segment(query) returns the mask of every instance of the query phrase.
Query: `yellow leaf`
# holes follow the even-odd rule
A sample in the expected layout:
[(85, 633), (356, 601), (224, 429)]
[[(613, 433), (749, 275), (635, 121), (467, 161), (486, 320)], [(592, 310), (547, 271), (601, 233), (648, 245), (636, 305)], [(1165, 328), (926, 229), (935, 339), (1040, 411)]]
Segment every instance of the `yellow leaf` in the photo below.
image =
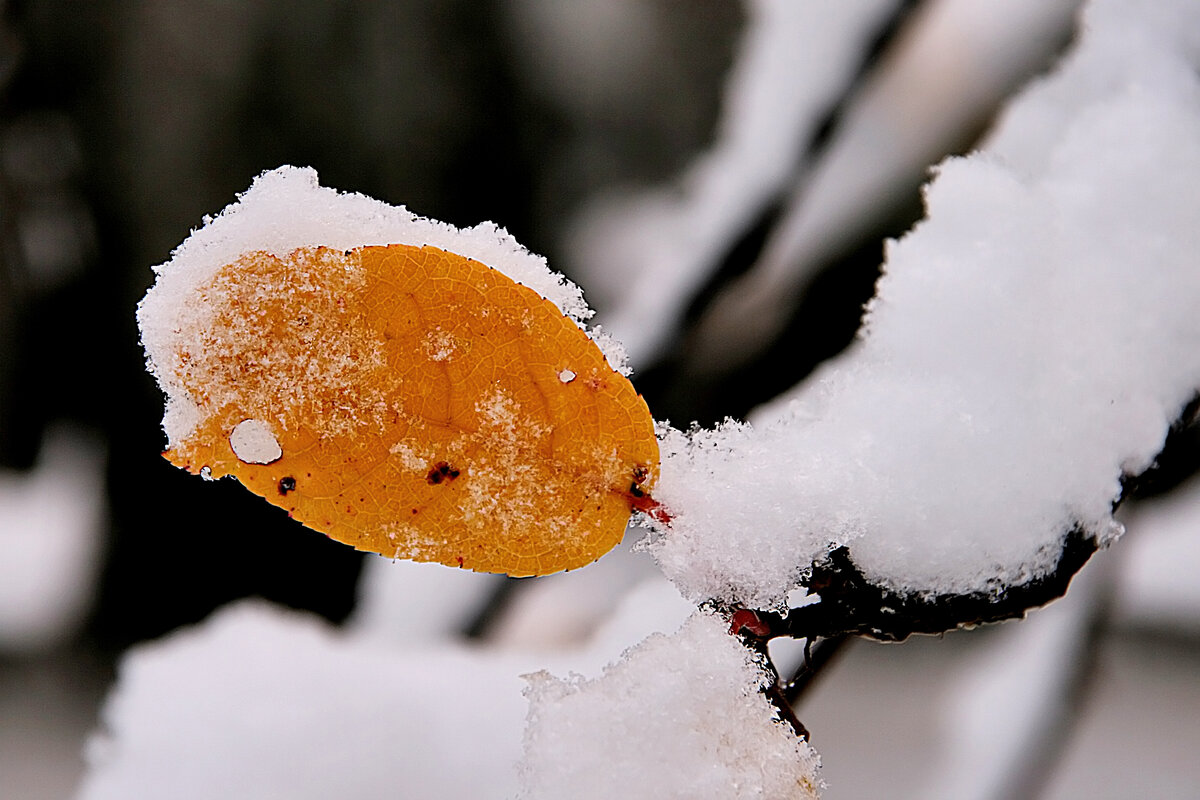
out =
[(281, 258), (257, 251), (224, 266), (195, 295), (209, 316), (205, 336), (179, 354), (175, 375), (200, 411), (201, 422), (165, 456), (174, 464), (217, 477), (229, 475), (305, 524), (357, 549), (490, 572), (529, 576), (579, 567), (600, 557), (621, 540), (632, 507), (645, 509), (660, 457), (647, 405), (580, 328), (540, 295), (479, 262), (436, 248), (394, 244), (345, 251), (306, 247)]

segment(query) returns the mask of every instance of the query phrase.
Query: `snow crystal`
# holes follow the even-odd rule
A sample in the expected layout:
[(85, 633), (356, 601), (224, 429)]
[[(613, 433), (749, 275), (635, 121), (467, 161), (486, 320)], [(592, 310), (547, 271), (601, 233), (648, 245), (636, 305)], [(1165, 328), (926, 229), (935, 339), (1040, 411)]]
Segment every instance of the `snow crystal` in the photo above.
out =
[[(556, 473), (535, 481), (534, 459), (528, 454), (542, 446), (552, 434), (552, 429), (540, 423), (503, 389), (496, 388), (492, 394), (481, 399), (475, 406), (479, 426), (477, 432), (461, 437), (463, 442), (487, 440), (491, 452), (476, 449), (472, 472), (472, 481), (460, 501), (459, 514), (468, 522), (486, 523), (491, 535), (504, 540), (519, 536), (532, 525), (540, 525), (547, 533), (562, 537), (576, 536), (582, 528), (580, 520), (559, 513), (541, 517), (543, 511), (539, 500), (545, 496), (565, 496), (569, 489)], [(468, 449), (468, 444), (456, 444), (454, 449)]]
[(443, 362), (449, 359), (461, 349), (461, 342), (452, 333), (438, 329), (429, 332), (426, 336), (424, 344), (425, 353), (430, 360), (436, 362)]
[[(251, 252), (264, 252), (282, 259), (299, 248), (326, 247), (339, 252), (365, 246), (401, 243), (417, 246), (429, 245), (472, 258), (499, 271), (543, 296), (579, 325), (592, 315), (578, 287), (548, 268), (544, 259), (525, 250), (503, 229), (489, 222), (465, 230), (417, 216), (404, 208), (391, 206), (360, 194), (345, 193), (319, 186), (315, 170), (286, 166), (261, 174), (241, 197), (214, 218), (210, 218), (174, 251), (169, 261), (154, 268), (158, 279), (138, 307), (138, 321), (150, 369), (168, 396), (164, 427), (171, 445), (181, 441), (200, 421), (200, 411), (193, 399), (187, 397), (174, 373), (181, 350), (203, 326), (203, 312), (194, 301), (196, 291), (212, 282), (220, 268)], [(605, 337), (596, 337), (614, 369), (624, 369), (624, 354)]]
[(758, 658), (727, 633), (727, 623), (715, 615), (698, 611), (675, 635), (655, 635), (638, 645), (596, 679), (587, 680), (577, 675), (562, 681), (542, 672), (529, 676), (530, 712), (521, 767), (522, 799), (543, 798), (687, 798), (691, 800), (763, 797), (816, 798), (818, 758), (808, 744), (776, 717), (776, 711), (759, 690), (771, 680)]
[(565, 369), (560, 371), (558, 375), (559, 379), (562, 383), (569, 383), (577, 377), (576, 373), (568, 369)]
[(927, 220), (887, 251), (885, 270), (858, 344), (754, 427), (732, 423), (710, 432), (663, 431), (664, 460), (655, 496), (675, 516), (670, 530), (651, 545), (665, 571), (693, 599), (712, 597), (759, 607), (779, 605), (810, 563), (838, 545), (849, 545), (854, 561), (873, 582), (909, 592), (970, 592), (1026, 582), (1054, 567), (1066, 530), (1076, 526), (1104, 541), (1112, 537), (1111, 507), (1123, 474), (1145, 470), (1161, 446), (1168, 427), (1200, 386), (1200, 278), (1193, 259), (1200, 245), (1200, 92), (1195, 69), (1198, 47), (1181, 39), (1200, 28), (1200, 5), (1095, 3), (1076, 49), (1054, 74), (1017, 99), (985, 151), (945, 163), (926, 191)]
[(260, 420), (246, 419), (235, 426), (230, 436), (230, 444), (236, 456), (245, 463), (262, 464), (269, 464), (281, 458), (282, 451), (278, 442), (267, 423)]
[(414, 471), (426, 471), (431, 467), (432, 457), (419, 455), (417, 450), (407, 441), (398, 441), (389, 448), (389, 454), (396, 457), (397, 461), (406, 469)]

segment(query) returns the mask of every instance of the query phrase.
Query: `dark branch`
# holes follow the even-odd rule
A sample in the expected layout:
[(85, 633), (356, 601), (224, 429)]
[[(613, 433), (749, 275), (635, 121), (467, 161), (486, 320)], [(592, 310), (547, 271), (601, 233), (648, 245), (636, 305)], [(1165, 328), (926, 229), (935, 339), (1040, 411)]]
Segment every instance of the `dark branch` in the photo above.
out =
[(914, 634), (936, 634), (959, 628), (1023, 617), (1028, 610), (1044, 605), (1065, 593), (1073, 577), (1097, 549), (1095, 539), (1076, 527), (1067, 535), (1058, 564), (1052, 572), (1021, 585), (998, 588), (994, 591), (963, 594), (909, 594), (896, 592), (870, 583), (853, 562), (846, 546), (834, 550), (826, 561), (815, 566), (808, 585), (811, 593), (820, 596), (820, 602), (793, 609), (785, 616), (770, 612), (754, 612), (765, 629), (763, 638), (786, 636), (811, 640), (849, 635), (861, 635), (885, 641), (901, 641)]
[(465, 638), (479, 640), (487, 638), (507, 612), (525, 580), (501, 575), (486, 600), (472, 617), (470, 617), (461, 632)]
[(810, 645), (811, 640), (806, 640), (805, 661), (797, 669), (790, 680), (781, 687), (788, 704), (793, 705), (799, 701), (816, 680), (841, 652), (845, 651), (845, 645), (850, 641), (850, 637), (844, 635), (820, 640)]
[(780, 682), (778, 670), (770, 656), (767, 646), (767, 639), (751, 634), (743, 634), (740, 638), (746, 647), (761, 655), (767, 668), (771, 680), (768, 686), (761, 691), (776, 709), (780, 719), (788, 724), (797, 736), (809, 741), (809, 732), (796, 715), (791, 702), (787, 697), (784, 688)]

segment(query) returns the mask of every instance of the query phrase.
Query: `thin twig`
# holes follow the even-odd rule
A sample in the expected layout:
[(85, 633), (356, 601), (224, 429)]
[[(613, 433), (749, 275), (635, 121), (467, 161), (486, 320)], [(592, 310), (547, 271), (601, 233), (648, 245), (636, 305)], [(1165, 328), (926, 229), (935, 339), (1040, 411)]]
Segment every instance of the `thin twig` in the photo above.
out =
[(746, 647), (761, 656), (771, 679), (763, 693), (768, 700), (776, 709), (780, 719), (788, 724), (797, 736), (809, 741), (809, 732), (797, 717), (780, 681), (779, 671), (770, 655), (767, 645), (769, 639), (750, 633), (740, 633), (739, 638)]
[(500, 576), (486, 600), (462, 629), (463, 638), (477, 640), (485, 639), (508, 610), (520, 590), (523, 579)]
[(791, 705), (795, 705), (823, 672), (845, 648), (846, 644), (850, 641), (850, 636), (841, 635), (819, 640), (814, 644), (808, 639), (805, 644), (805, 660), (797, 669), (789, 681), (781, 687), (786, 701)]

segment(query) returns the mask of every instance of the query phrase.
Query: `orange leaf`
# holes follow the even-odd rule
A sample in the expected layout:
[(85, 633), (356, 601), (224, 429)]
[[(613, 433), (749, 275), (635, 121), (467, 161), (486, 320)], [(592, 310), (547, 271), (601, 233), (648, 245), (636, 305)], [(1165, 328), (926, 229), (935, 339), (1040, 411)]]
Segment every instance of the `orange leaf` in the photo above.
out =
[(579, 327), (540, 295), (476, 261), (440, 249), (395, 244), (341, 252), (322, 248), (301, 248), (282, 258), (255, 251), (221, 268), (195, 298), (208, 306), (209, 322), (201, 343), (183, 347), (174, 373), (202, 414), (197, 428), (164, 455), (174, 464), (217, 477), (230, 475), (301, 522), (361, 550), (484, 571), (533, 576), (578, 567), (597, 559), (621, 540), (632, 506), (642, 507), (658, 467), (658, 449), (647, 405)]

